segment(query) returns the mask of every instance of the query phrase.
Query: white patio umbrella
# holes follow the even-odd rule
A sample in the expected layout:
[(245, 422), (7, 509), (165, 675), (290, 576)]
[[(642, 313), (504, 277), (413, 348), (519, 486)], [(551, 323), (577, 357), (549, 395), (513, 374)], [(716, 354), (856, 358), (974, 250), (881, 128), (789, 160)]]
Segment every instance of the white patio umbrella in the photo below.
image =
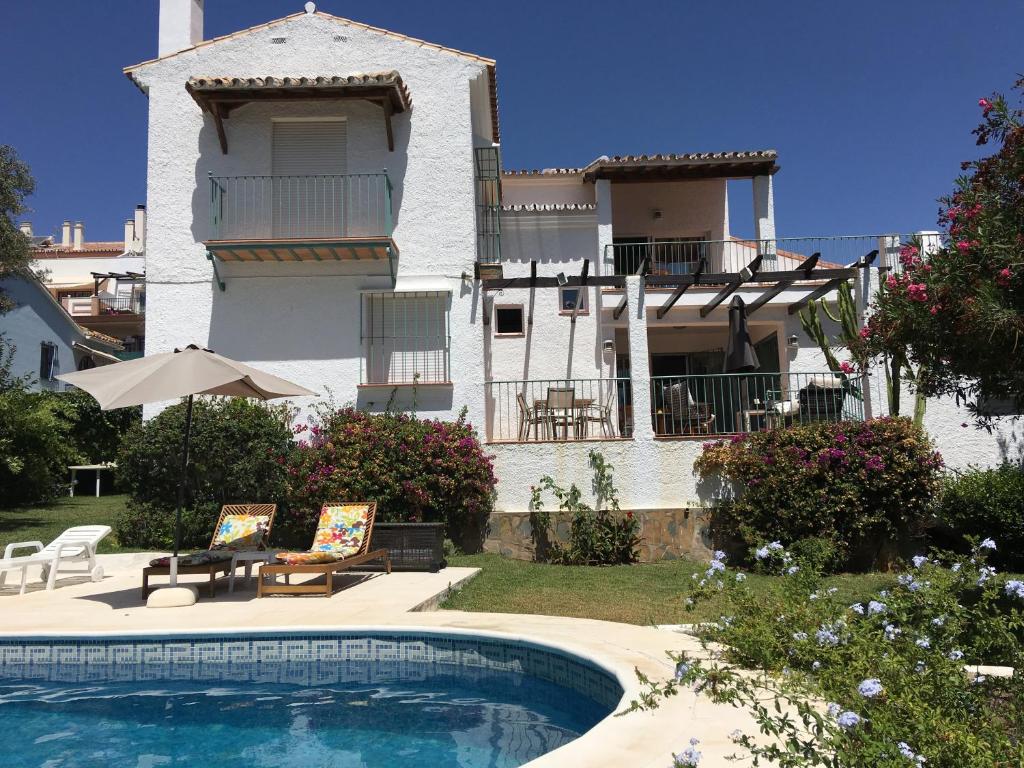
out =
[(227, 358), (193, 344), (182, 349), (58, 376), (62, 380), (87, 392), (97, 400), (102, 410), (142, 405), (187, 397), (186, 416), (175, 520), (175, 538), (170, 570), (170, 586), (176, 586), (182, 510), (188, 463), (193, 406), (193, 396), (199, 394), (257, 398), (265, 400), (289, 396), (314, 395), (310, 390), (242, 363)]

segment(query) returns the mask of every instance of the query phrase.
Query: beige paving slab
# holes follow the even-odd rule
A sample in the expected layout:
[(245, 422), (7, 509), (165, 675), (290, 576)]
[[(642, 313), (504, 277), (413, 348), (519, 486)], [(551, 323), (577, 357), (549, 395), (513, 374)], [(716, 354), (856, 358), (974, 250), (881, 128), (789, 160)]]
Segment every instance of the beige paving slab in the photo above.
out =
[[(626, 702), (639, 692), (634, 669), (656, 678), (666, 678), (674, 672), (666, 654), (667, 649), (700, 651), (694, 637), (646, 627), (591, 620), (549, 616), (429, 610), (446, 591), (473, 577), (479, 569), (447, 568), (438, 573), (361, 574), (342, 577), (340, 590), (332, 597), (278, 595), (257, 600), (254, 584), (237, 583), (235, 593), (227, 593), (226, 581), (214, 599), (202, 596), (196, 606), (148, 610), (141, 596), (141, 569), (153, 553), (100, 556), (106, 576), (95, 584), (85, 576), (61, 577), (54, 591), (40, 589), (37, 574), (30, 574), (33, 590), (19, 597), (16, 584), (0, 589), (0, 633), (18, 635), (46, 633), (142, 633), (321, 628), (418, 628), (492, 635), (543, 643), (595, 660), (616, 674), (626, 690)], [(755, 734), (757, 726), (743, 713), (686, 690), (653, 712), (608, 717), (581, 738), (530, 763), (530, 768), (585, 767), (602, 768), (669, 768), (672, 754), (685, 748), (691, 736), (701, 740), (702, 767), (734, 765), (725, 759), (736, 750), (728, 735), (736, 728)], [(182, 577), (182, 582), (202, 581), (202, 577)]]

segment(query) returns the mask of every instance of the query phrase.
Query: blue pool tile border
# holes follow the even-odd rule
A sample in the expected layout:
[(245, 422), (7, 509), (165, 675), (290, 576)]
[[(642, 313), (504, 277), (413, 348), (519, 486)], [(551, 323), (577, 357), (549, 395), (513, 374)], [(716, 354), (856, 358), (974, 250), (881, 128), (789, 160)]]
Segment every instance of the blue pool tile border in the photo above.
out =
[(403, 631), (339, 631), (331, 632), (172, 635), (152, 636), (0, 637), (0, 678), (73, 681), (80, 682), (113, 679), (119, 681), (174, 679), (217, 680), (254, 680), (297, 683), (358, 681), (367, 662), (392, 666), (396, 674), (409, 672), (415, 675), (414, 665), (459, 669), (472, 676), (485, 677), (490, 673), (512, 673), (533, 676), (559, 685), (591, 699), (612, 711), (619, 705), (625, 691), (614, 674), (588, 659), (528, 641), (462, 634)]

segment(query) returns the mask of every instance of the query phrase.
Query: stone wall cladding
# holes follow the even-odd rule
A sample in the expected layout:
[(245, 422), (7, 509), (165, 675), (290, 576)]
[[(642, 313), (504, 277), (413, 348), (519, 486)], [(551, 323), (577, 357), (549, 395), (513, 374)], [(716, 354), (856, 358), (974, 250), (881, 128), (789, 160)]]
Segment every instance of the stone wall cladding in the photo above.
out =
[[(708, 508), (679, 508), (675, 509), (650, 509), (633, 511), (641, 526), (640, 562), (653, 562), (683, 558), (706, 559), (711, 555), (711, 544), (708, 534)], [(496, 512), (490, 517), (488, 538), (485, 542), (485, 551), (499, 554), (513, 559), (534, 560), (534, 547), (529, 512)], [(560, 541), (567, 541), (570, 525), (570, 514), (553, 512), (552, 516), (556, 535)]]

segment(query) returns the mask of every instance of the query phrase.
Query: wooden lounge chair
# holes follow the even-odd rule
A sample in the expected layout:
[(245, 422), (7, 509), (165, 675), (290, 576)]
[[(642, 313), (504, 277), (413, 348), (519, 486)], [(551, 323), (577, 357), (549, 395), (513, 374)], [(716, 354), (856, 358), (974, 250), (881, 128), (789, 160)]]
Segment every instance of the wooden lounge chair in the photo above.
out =
[[(208, 592), (211, 597), (215, 594), (215, 585), (218, 574), (228, 575), (233, 569), (233, 556), (238, 551), (265, 550), (276, 512), (277, 504), (223, 505), (208, 551), (179, 557), (178, 575), (209, 575)], [(162, 557), (154, 560), (143, 571), (142, 595), (144, 600), (154, 587), (150, 587), (149, 580), (152, 576), (170, 576), (169, 557)]]
[[(383, 559), (387, 574), (392, 572), (388, 549), (370, 549), (377, 502), (355, 502), (351, 503), (327, 503), (323, 507), (311, 550), (304, 552), (279, 552), (276, 557), (279, 562), (261, 565), (258, 577), (258, 597), (274, 593), (295, 594), (318, 594), (329, 597), (333, 592), (333, 580), (334, 574), (377, 559)], [(299, 584), (290, 584), (291, 574), (323, 574), (325, 578), (322, 584), (315, 580)], [(279, 576), (285, 576), (284, 585), (276, 581)]]

